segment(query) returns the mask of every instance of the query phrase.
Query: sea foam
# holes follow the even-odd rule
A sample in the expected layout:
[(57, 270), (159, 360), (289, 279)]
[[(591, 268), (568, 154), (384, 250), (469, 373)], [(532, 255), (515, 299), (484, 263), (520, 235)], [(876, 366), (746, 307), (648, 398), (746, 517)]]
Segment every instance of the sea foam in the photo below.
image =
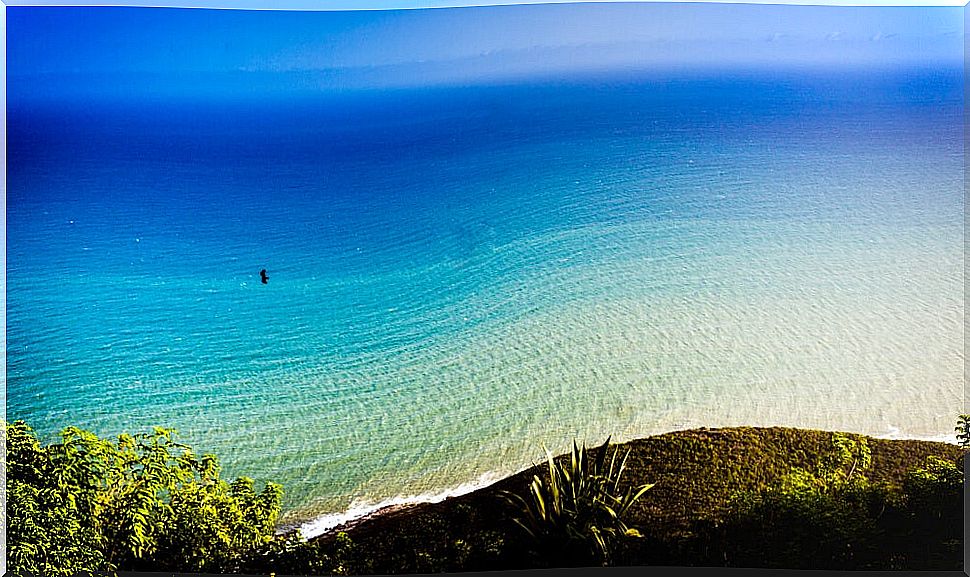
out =
[[(349, 522), (364, 518), (388, 508), (414, 505), (424, 503), (437, 503), (449, 498), (466, 494), (488, 486), (500, 480), (503, 476), (493, 473), (485, 473), (473, 481), (440, 491), (413, 495), (408, 495), (382, 500), (377, 502), (364, 499), (355, 500), (347, 510), (342, 512), (323, 515), (299, 525), (302, 536), (309, 539), (324, 534)], [(287, 532), (295, 527), (291, 526), (281, 528), (280, 532)]]

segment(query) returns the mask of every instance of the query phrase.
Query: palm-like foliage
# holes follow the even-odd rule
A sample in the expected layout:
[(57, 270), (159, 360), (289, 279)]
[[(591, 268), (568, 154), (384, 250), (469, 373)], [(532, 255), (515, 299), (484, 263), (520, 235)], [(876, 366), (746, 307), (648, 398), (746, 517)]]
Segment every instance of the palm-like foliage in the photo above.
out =
[(520, 515), (513, 519), (532, 539), (540, 552), (557, 556), (560, 560), (581, 559), (591, 556), (604, 565), (609, 563), (616, 542), (621, 538), (641, 536), (637, 529), (627, 525), (627, 516), (631, 507), (653, 484), (628, 487), (621, 491), (621, 481), (629, 454), (629, 449), (618, 462), (619, 447), (615, 448), (607, 461), (610, 438), (592, 456), (584, 443), (581, 449), (574, 442), (570, 458), (557, 461), (546, 448), (548, 478), (541, 478), (538, 474), (533, 477), (528, 497), (506, 492), (502, 495), (520, 510)]
[(954, 430), (957, 434), (958, 443), (963, 447), (970, 447), (970, 415), (965, 414), (961, 414), (958, 419), (957, 425)]

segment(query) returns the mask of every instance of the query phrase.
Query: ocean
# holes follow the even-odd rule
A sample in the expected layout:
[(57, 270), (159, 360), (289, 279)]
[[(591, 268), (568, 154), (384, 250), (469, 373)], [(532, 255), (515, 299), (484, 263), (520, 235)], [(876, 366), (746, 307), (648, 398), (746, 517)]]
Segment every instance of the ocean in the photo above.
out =
[(226, 475), (281, 482), (286, 490), (284, 522), (317, 532), (382, 503), (447, 495), (515, 472), (577, 440), (597, 444), (692, 427), (791, 426), (921, 438), (945, 438), (964, 409), (964, 176), (962, 71), (945, 69), (767, 70), (647, 73), (634, 70), (491, 83), (214, 100), (30, 105), (12, 102), (8, 117), (7, 262), (7, 419), (25, 418), (48, 441), (63, 427), (76, 424), (105, 436), (174, 426), (183, 441), (220, 457)]

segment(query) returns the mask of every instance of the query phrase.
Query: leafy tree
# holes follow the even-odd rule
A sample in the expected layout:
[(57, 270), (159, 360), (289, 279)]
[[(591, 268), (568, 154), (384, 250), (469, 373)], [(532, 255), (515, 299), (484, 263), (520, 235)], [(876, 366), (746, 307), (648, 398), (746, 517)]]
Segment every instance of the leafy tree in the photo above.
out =
[(903, 483), (903, 499), (900, 507), (891, 518), (889, 525), (897, 544), (896, 549), (902, 557), (906, 567), (917, 567), (926, 569), (955, 570), (963, 569), (959, 564), (963, 547), (963, 489), (964, 475), (958, 464), (930, 455), (921, 466), (909, 471)]
[(61, 431), (60, 441), (43, 447), (25, 421), (6, 424), (8, 561), (11, 571), (65, 576), (88, 570), (99, 573), (132, 570), (215, 572), (230, 571), (248, 554), (272, 540), (282, 496), (282, 487), (271, 482), (257, 494), (251, 479), (241, 478), (229, 483), (219, 478), (220, 468), (214, 455), (196, 456), (189, 447), (176, 441), (176, 431), (157, 427), (150, 434), (120, 435), (115, 442), (72, 426)]
[(831, 448), (820, 457), (815, 472), (796, 467), (782, 480), (781, 492), (786, 495), (831, 494), (852, 488), (859, 489), (868, 486), (868, 480), (864, 473), (872, 465), (871, 450), (866, 439), (860, 436), (854, 438), (841, 433), (832, 433)]
[(278, 536), (271, 541), (261, 546), (258, 551), (250, 555), (236, 568), (237, 572), (248, 574), (267, 574), (271, 573), (305, 575), (348, 575), (374, 573), (370, 556), (373, 552), (358, 547), (345, 531), (338, 532), (333, 540), (306, 540), (297, 529)]
[(86, 569), (96, 570), (108, 568), (101, 537), (89, 524), (83, 524), (81, 511), (90, 500), (73, 495), (62, 487), (64, 475), (51, 475), (52, 468), (49, 456), (25, 423), (19, 421), (6, 426), (7, 476), (7, 524), (8, 568), (13, 572), (24, 571), (66, 575)]
[(835, 433), (832, 437), (832, 445), (813, 470), (794, 468), (777, 486), (738, 495), (733, 501), (723, 524), (714, 531), (712, 561), (735, 566), (828, 569), (958, 569), (962, 544), (962, 510), (963, 474), (958, 464), (933, 456), (908, 472), (901, 486), (871, 483), (865, 475), (871, 463), (871, 453), (865, 438)]
[(591, 557), (604, 566), (609, 563), (615, 545), (621, 538), (640, 537), (640, 533), (625, 522), (629, 509), (653, 484), (646, 484), (621, 491), (620, 486), (629, 451), (617, 462), (619, 447), (615, 449), (607, 464), (609, 438), (592, 457), (585, 444), (580, 450), (574, 441), (570, 459), (556, 460), (547, 449), (548, 478), (541, 478), (538, 474), (533, 477), (528, 498), (512, 493), (503, 493), (503, 497), (519, 509), (520, 515), (513, 520), (532, 540), (542, 556), (553, 561), (567, 564), (586, 563)]
[(733, 502), (722, 529), (723, 558), (731, 565), (829, 569), (842, 568), (867, 568), (876, 562), (879, 531), (877, 520), (888, 503), (889, 495), (883, 486), (872, 485), (864, 474), (871, 464), (871, 451), (865, 438), (834, 433), (830, 450), (822, 455), (815, 470), (793, 468), (778, 486), (738, 495)]
[(963, 473), (956, 464), (936, 456), (930, 455), (922, 466), (909, 471), (904, 481), (903, 489), (911, 508), (937, 514), (941, 511), (948, 510), (960, 510), (960, 499), (964, 477)]

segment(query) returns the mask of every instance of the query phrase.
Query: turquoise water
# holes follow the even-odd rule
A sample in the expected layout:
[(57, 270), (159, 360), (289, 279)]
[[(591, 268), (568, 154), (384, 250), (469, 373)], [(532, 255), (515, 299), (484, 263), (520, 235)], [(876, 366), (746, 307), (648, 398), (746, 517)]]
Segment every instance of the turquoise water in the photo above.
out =
[(572, 439), (624, 439), (695, 426), (783, 425), (920, 437), (946, 435), (964, 404), (964, 210), (961, 81), (959, 72), (902, 71), (892, 74), (769, 73), (669, 78), (630, 75), (491, 86), (392, 91), (255, 103), (70, 108), (14, 107), (9, 111), (7, 416), (26, 419), (45, 436), (73, 423), (106, 435), (171, 425), (187, 443), (220, 456), (227, 473), (283, 482), (289, 524), (364, 509), (387, 500), (438, 495), (518, 470), (541, 456), (541, 445), (562, 451)]

